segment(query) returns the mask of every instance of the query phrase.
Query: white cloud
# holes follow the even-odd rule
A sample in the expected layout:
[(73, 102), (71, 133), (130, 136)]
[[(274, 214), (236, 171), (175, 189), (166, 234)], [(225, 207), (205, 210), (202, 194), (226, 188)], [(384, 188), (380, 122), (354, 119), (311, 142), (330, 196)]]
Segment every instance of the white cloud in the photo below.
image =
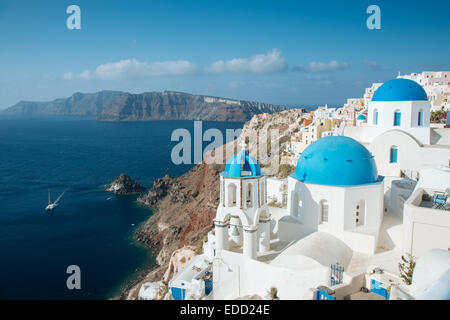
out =
[(347, 62), (341, 62), (334, 60), (332, 60), (328, 62), (319, 62), (313, 61), (307, 66), (298, 66), (294, 67), (294, 71), (303, 72), (327, 72), (346, 69), (350, 66)]
[(116, 80), (151, 77), (158, 76), (183, 75), (196, 73), (197, 67), (189, 61), (181, 60), (174, 61), (152, 62), (154, 63), (141, 62), (134, 59), (128, 59), (116, 62), (101, 64), (93, 71), (86, 70), (79, 74), (68, 72), (63, 75), (63, 79), (70, 80), (76, 79), (85, 80), (95, 79), (104, 80)]
[[(198, 70), (197, 66), (189, 61), (183, 60), (156, 62), (151, 63), (141, 62), (135, 59), (127, 59), (116, 62), (101, 64), (97, 66), (94, 70), (86, 70), (81, 73), (68, 72), (63, 75), (63, 79), (68, 80), (117, 80), (143, 78), (162, 76), (184, 75), (195, 74)], [(264, 54), (259, 54), (249, 58), (237, 58), (225, 61), (221, 60), (216, 61), (202, 70), (207, 73), (223, 73), (227, 72), (234, 73), (255, 73), (259, 74), (280, 72), (287, 69), (287, 63), (279, 50), (274, 49)]]
[(259, 54), (249, 58), (235, 58), (227, 61), (219, 60), (214, 62), (205, 68), (205, 72), (210, 73), (223, 73), (227, 72), (234, 73), (257, 73), (261, 74), (268, 73), (274, 73), (283, 71), (288, 67), (284, 57), (281, 56), (281, 52), (277, 49), (273, 49), (265, 54)]

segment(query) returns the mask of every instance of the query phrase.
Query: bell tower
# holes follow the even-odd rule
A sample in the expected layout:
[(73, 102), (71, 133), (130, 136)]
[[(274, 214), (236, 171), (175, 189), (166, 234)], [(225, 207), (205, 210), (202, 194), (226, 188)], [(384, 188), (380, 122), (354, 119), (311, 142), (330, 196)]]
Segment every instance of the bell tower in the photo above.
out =
[(244, 255), (255, 260), (258, 251), (264, 252), (270, 250), (270, 217), (267, 205), (267, 187), (266, 176), (261, 172), (260, 167), (256, 160), (250, 156), (245, 149), (245, 143), (241, 143), (241, 151), (227, 161), (224, 172), (220, 173), (220, 201), (214, 221), (215, 225), (216, 251), (225, 250), (240, 251), (241, 247)]

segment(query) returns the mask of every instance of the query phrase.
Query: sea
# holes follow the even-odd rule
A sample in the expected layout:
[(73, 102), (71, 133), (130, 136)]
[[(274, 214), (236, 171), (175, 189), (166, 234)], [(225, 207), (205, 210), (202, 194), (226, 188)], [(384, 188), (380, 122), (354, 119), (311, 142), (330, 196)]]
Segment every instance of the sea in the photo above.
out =
[[(188, 171), (194, 164), (175, 165), (171, 159), (171, 151), (178, 141), (171, 141), (172, 132), (177, 129), (187, 129), (194, 139), (194, 121), (104, 122), (99, 122), (94, 119), (73, 117), (30, 117), (0, 116), (0, 299), (105, 299), (116, 297), (128, 282), (155, 265), (155, 257), (151, 250), (134, 240), (133, 233), (140, 224), (151, 216), (152, 211), (136, 203), (137, 195), (125, 196), (116, 196), (104, 190), (105, 186), (123, 172), (146, 187), (151, 188), (154, 180), (165, 175), (178, 176)], [(203, 122), (203, 131), (212, 128), (221, 130), (225, 137), (225, 130), (242, 128), (243, 123)], [(48, 201), (48, 189), (53, 201), (66, 190), (57, 208), (52, 212), (44, 211)], [(66, 284), (78, 283), (70, 266), (79, 268), (79, 289)], [(211, 142), (203, 142), (204, 147)]]

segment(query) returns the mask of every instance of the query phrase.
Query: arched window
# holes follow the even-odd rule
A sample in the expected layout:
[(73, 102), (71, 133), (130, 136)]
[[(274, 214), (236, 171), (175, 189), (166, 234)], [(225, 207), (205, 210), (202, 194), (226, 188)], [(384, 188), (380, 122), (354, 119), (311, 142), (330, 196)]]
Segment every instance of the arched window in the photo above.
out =
[(378, 125), (378, 111), (376, 108), (373, 113), (373, 123), (374, 125)]
[(390, 163), (397, 163), (398, 161), (398, 148), (396, 146), (392, 146), (390, 149)]
[(356, 226), (364, 226), (365, 224), (365, 202), (364, 200), (360, 200), (356, 206), (355, 219)]
[(249, 183), (247, 186), (246, 199), (246, 207), (248, 208), (252, 208), (253, 204), (252, 198), (253, 196), (253, 188), (252, 184)]
[(326, 200), (321, 200), (319, 204), (319, 224), (326, 223), (328, 222), (328, 201)]
[(237, 189), (235, 184), (233, 183), (229, 183), (228, 186), (228, 206), (231, 207), (236, 206), (236, 189)]
[(397, 109), (394, 113), (394, 121), (393, 125), (396, 126), (400, 126), (401, 124), (401, 112), (398, 110)]
[(419, 110), (418, 115), (418, 126), (422, 126), (423, 124), (423, 110), (421, 110), (423, 109)]

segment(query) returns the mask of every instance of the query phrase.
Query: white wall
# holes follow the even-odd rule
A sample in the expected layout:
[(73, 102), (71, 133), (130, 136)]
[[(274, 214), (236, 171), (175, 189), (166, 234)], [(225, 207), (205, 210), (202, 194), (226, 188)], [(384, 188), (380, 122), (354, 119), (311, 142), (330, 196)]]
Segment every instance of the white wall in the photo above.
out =
[[(314, 268), (299, 270), (274, 266), (261, 262), (247, 258), (240, 254), (228, 251), (223, 251), (221, 257), (225, 263), (220, 260), (215, 260), (213, 264), (214, 287), (213, 292), (215, 300), (220, 299), (232, 299), (240, 296), (257, 294), (262, 297), (266, 296), (271, 286), (275, 286), (278, 290), (278, 296), (284, 300), (298, 300), (303, 298), (310, 288), (314, 288), (320, 285), (327, 285), (330, 278), (330, 268), (324, 267), (317, 263)], [(228, 267), (232, 270), (230, 273)]]
[(407, 179), (399, 179), (397, 180), (393, 180), (391, 185), (389, 197), (390, 196), (388, 205), (391, 212), (392, 212), (401, 218), (403, 218), (403, 209), (404, 203), (411, 195), (417, 182)]
[(450, 249), (450, 215), (448, 211), (426, 208), (419, 206), (422, 201), (422, 196), (425, 189), (419, 188), (413, 193), (404, 206), (403, 228), (404, 232), (403, 243), (403, 251), (411, 254), (417, 257), (434, 248), (438, 248), (446, 250)]
[(282, 189), (285, 184), (287, 184), (287, 180), (285, 179), (269, 178), (267, 178), (267, 199), (270, 203), (271, 200), (275, 201), (279, 203), (282, 203), (283, 197), (283, 193)]
[[(450, 148), (447, 146), (427, 146), (421, 147), (416, 140), (407, 133), (397, 130), (392, 130), (384, 133), (375, 138), (368, 147), (369, 151), (373, 154), (379, 174), (385, 176), (400, 176), (400, 171), (405, 170), (418, 171), (427, 166), (432, 166), (447, 165), (450, 158)], [(398, 148), (397, 163), (390, 163), (390, 149), (393, 145)]]
[[(363, 142), (370, 142), (377, 136), (388, 130), (397, 129), (407, 132), (414, 136), (421, 144), (430, 144), (430, 112), (431, 106), (428, 101), (370, 101), (368, 111), (367, 129), (364, 138)], [(401, 112), (401, 117), (400, 126), (394, 126), (394, 115), (395, 111)], [(418, 112), (422, 110), (422, 125), (418, 126)], [(375, 126), (374, 117), (374, 110), (378, 110), (378, 124)]]

